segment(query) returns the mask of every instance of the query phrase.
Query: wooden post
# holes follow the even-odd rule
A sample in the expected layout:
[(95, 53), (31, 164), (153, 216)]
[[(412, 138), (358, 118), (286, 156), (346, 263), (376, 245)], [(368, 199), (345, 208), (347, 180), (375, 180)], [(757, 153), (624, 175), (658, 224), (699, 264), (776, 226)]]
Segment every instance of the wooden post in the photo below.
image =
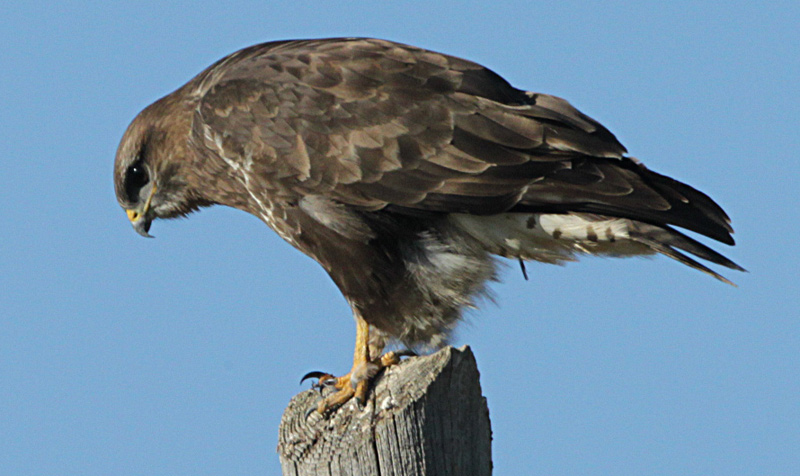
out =
[(421, 476), (491, 475), (491, 429), (486, 399), (482, 397), (476, 361), (468, 346), (456, 349), (449, 346), (430, 356), (409, 358), (400, 364), (386, 370), (377, 380), (364, 409), (359, 409), (353, 400), (325, 419), (315, 412), (305, 418), (306, 411), (315, 405), (319, 397), (319, 391), (308, 390), (294, 397), (285, 411), (280, 425), (278, 450), (284, 476), (340, 475)]

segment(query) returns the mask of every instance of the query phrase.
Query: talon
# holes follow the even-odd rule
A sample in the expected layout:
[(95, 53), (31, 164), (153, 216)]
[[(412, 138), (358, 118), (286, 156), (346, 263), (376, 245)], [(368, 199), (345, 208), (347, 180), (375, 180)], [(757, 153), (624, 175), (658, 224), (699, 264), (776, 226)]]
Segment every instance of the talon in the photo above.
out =
[(322, 377), (327, 376), (331, 376), (328, 373), (319, 371), (311, 371), (306, 374), (301, 378), (300, 383), (301, 384), (306, 380), (312, 378), (317, 378), (320, 382), (322, 379)]
[(321, 415), (326, 416), (330, 415), (331, 413), (339, 408), (353, 398), (355, 391), (352, 386), (348, 384), (335, 393), (325, 398), (319, 402), (316, 409)]
[(305, 413), (305, 414), (304, 418), (307, 419), (313, 412), (317, 411), (317, 407), (315, 406), (309, 408), (308, 409)]
[(309, 378), (315, 378), (319, 380), (311, 387), (319, 390), (321, 397), (324, 390), (332, 387), (339, 390), (329, 394), (320, 400), (316, 406), (306, 412), (306, 418), (315, 410), (324, 417), (326, 417), (355, 397), (358, 408), (363, 409), (367, 402), (372, 381), (379, 372), (388, 367), (400, 363), (402, 357), (417, 356), (413, 350), (402, 350), (387, 353), (370, 360), (370, 353), (380, 355), (383, 345), (377, 346), (369, 343), (369, 324), (357, 315), (356, 349), (354, 355), (353, 366), (348, 374), (338, 378), (326, 373), (318, 371), (309, 372), (303, 378), (300, 383)]
[(366, 403), (367, 398), (367, 394), (369, 390), (369, 380), (365, 380), (357, 383), (354, 393), (354, 398), (355, 398), (360, 409), (362, 409)]
[(408, 357), (417, 356), (417, 353), (411, 350), (406, 349), (406, 350), (388, 352), (380, 357), (380, 367), (385, 368), (400, 363), (402, 357)]

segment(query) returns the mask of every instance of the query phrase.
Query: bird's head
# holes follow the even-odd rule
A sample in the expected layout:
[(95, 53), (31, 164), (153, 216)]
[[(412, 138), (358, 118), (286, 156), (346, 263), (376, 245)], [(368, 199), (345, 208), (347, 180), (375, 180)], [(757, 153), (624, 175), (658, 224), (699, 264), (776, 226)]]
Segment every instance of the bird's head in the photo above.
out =
[(152, 237), (148, 233), (153, 220), (157, 218), (172, 218), (185, 215), (208, 204), (190, 183), (192, 164), (188, 155), (189, 119), (185, 119), (165, 98), (142, 111), (133, 121), (125, 132), (117, 152), (114, 170), (114, 181), (117, 200), (125, 211), (136, 232), (145, 237)]

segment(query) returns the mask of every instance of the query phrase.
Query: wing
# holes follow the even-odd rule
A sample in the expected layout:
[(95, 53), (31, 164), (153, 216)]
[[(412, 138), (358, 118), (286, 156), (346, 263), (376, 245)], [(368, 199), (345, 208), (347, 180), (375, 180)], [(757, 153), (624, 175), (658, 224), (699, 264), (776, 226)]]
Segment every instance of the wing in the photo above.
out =
[(558, 97), (520, 91), (490, 70), (470, 61), (386, 41), (366, 39), (334, 39), (269, 43), (245, 49), (218, 62), (189, 84), (200, 98), (194, 124), (194, 141), (213, 149), (220, 156), (265, 177), (277, 188), (332, 198), (341, 203), (367, 210), (390, 209), (399, 213), (444, 212), (491, 214), (509, 211), (586, 212), (629, 218), (658, 225), (678, 225), (732, 245), (728, 216), (710, 198), (687, 185), (652, 172), (624, 155), (625, 149), (608, 130)]

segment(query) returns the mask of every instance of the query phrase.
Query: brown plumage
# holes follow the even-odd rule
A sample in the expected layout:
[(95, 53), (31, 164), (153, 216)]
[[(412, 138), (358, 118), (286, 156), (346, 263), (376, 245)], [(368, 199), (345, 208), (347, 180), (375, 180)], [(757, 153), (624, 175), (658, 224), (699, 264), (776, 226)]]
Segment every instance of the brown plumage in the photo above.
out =
[(725, 280), (679, 250), (732, 269), (742, 269), (727, 258), (671, 227), (682, 227), (730, 245), (734, 243), (728, 217), (708, 196), (683, 183), (651, 171), (632, 158), (608, 130), (560, 98), (518, 90), (490, 70), (469, 61), (405, 45), (374, 39), (327, 39), (267, 43), (243, 49), (215, 63), (184, 86), (142, 111), (125, 132), (115, 162), (116, 195), (139, 233), (146, 234), (153, 219), (175, 217), (208, 205), (223, 204), (257, 215), (288, 242), (321, 263), (344, 294), (358, 318), (370, 325), (373, 358), (388, 337), (413, 345), (438, 345), (495, 272), (492, 254), (557, 264), (579, 253), (625, 256), (658, 252)]

